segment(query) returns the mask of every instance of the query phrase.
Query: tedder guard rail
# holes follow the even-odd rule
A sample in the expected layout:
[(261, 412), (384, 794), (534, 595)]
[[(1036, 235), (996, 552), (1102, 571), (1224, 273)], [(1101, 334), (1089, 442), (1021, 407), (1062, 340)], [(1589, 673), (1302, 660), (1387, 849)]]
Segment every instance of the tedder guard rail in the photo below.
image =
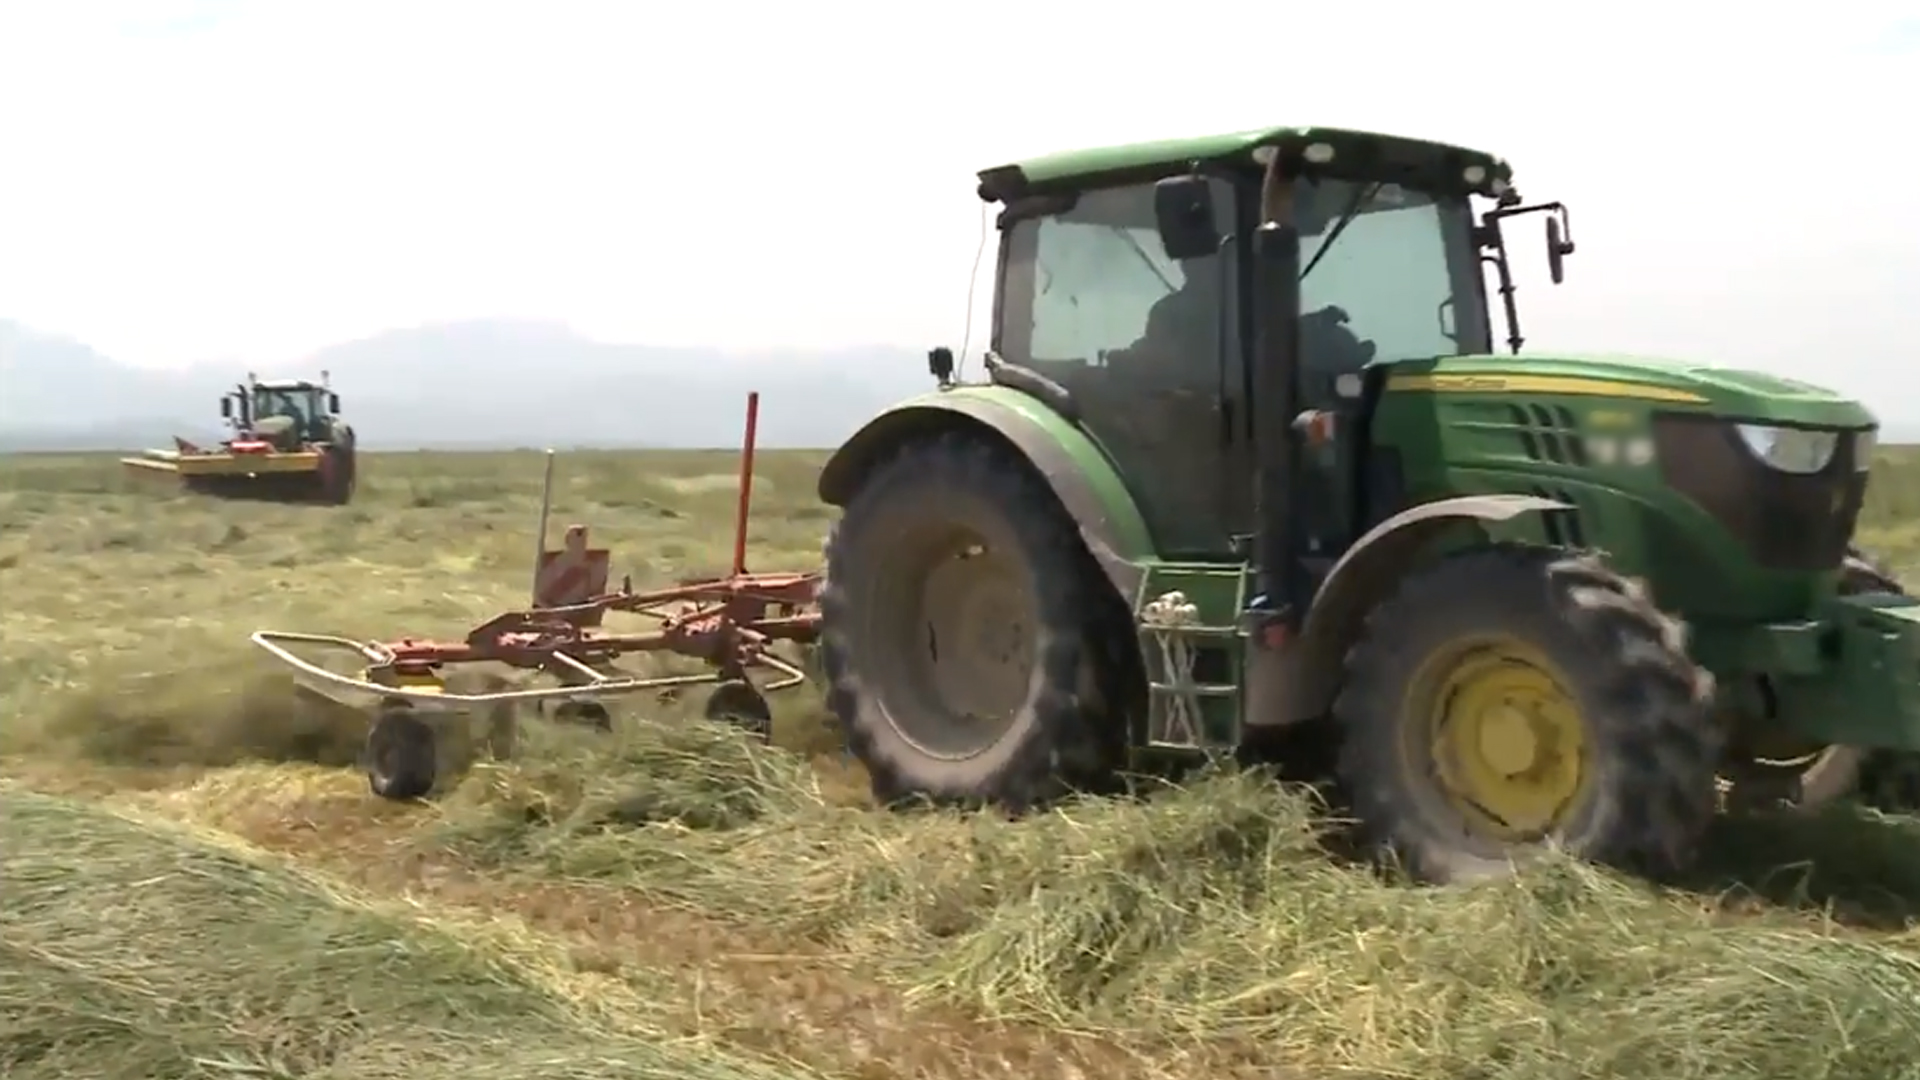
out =
[[(580, 701), (673, 687), (745, 681), (749, 668), (768, 668), (783, 676), (759, 689), (770, 692), (798, 686), (809, 678), (803, 669), (768, 650), (775, 641), (814, 642), (818, 632), (817, 593), (821, 572), (748, 574), (745, 564), (758, 407), (758, 392), (748, 395), (731, 574), (719, 579), (685, 581), (674, 587), (635, 593), (630, 585), (561, 603), (541, 604), (541, 583), (548, 561), (566, 553), (547, 551), (546, 540), (552, 493), (552, 451), (548, 456), (541, 509), (533, 608), (501, 614), (474, 628), (462, 642), (404, 638), (386, 642), (360, 641), (334, 635), (268, 630), (253, 632), (251, 642), (294, 670), (297, 681), (330, 698), (324, 687), (370, 695), (383, 706), (398, 702), (432, 711), (500, 703)], [(559, 678), (559, 687), (452, 693), (439, 673), (444, 666), (492, 662)], [(629, 653), (669, 652), (706, 661), (714, 670), (699, 674), (612, 677), (598, 667)], [(351, 653), (365, 666), (359, 676), (346, 675), (297, 656), (288, 645)], [(657, 619), (660, 628), (647, 633), (614, 633), (597, 628), (609, 611)], [(587, 552), (583, 525), (568, 530), (570, 552), (606, 560), (607, 552)], [(760, 690), (740, 687), (758, 700)]]

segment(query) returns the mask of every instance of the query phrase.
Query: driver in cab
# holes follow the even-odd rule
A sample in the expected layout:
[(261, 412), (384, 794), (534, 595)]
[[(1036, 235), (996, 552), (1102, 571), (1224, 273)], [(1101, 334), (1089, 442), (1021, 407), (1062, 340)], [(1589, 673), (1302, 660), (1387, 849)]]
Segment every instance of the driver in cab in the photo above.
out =
[[(1187, 260), (1181, 265), (1186, 275), (1180, 286), (1151, 306), (1142, 335), (1131, 345), (1108, 354), (1108, 366), (1118, 374), (1169, 389), (1213, 393), (1218, 389), (1218, 336), (1224, 318), (1217, 274), (1201, 260)], [(1304, 375), (1331, 376), (1359, 370), (1376, 355), (1375, 343), (1360, 339), (1349, 327), (1350, 317), (1344, 309), (1331, 303), (1300, 317), (1300, 362)]]
[(303, 419), (300, 409), (286, 393), (271, 392), (264, 395), (253, 425), (255, 436), (286, 449), (289, 441), (298, 437)]

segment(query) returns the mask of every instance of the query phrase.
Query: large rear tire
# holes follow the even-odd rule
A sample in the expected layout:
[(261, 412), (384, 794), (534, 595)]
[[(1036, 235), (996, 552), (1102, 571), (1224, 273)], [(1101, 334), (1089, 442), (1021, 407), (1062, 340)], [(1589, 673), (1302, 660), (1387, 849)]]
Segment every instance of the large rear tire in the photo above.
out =
[(1083, 698), (1080, 676), (1094, 662), (1087, 632), (1098, 597), (1077, 529), (1044, 481), (1015, 453), (961, 432), (910, 442), (867, 474), (827, 541), (821, 640), (830, 707), (844, 728), (850, 750), (867, 768), (876, 800), (889, 804), (920, 796), (940, 803), (989, 804), (1018, 813), (1076, 785), (1103, 782), (1113, 770), (1113, 733), (1102, 728), (1103, 709)]
[(1337, 772), (1367, 843), (1425, 881), (1444, 882), (1507, 874), (1517, 858), (1550, 842), (1589, 860), (1659, 877), (1688, 867), (1715, 811), (1715, 767), (1722, 737), (1711, 715), (1712, 677), (1688, 658), (1683, 627), (1653, 606), (1639, 583), (1617, 575), (1596, 557), (1557, 550), (1504, 545), (1458, 553), (1411, 577), (1369, 616), (1363, 638), (1348, 656), (1345, 683), (1333, 710), (1342, 740)]
[(322, 452), (316, 479), (318, 486), (318, 500), (325, 505), (342, 506), (350, 503), (357, 487), (355, 447), (350, 443), (328, 445)]

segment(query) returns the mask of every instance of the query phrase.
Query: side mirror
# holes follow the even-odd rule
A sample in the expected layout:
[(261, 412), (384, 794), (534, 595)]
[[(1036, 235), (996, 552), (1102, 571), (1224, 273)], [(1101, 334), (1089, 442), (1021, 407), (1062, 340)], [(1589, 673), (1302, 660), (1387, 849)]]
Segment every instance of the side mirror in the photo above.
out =
[(233, 415), (233, 402), (231, 397), (227, 396), (222, 396), (220, 400), (220, 411), (223, 419), (231, 419)]
[(337, 414), (341, 411), (341, 402), (338, 393), (329, 393), (328, 397), (329, 409), (330, 412)]
[(1191, 174), (1159, 180), (1154, 186), (1154, 205), (1157, 229), (1168, 258), (1182, 260), (1214, 256), (1218, 251), (1221, 238), (1216, 228), (1212, 189), (1206, 177)]
[(1566, 222), (1564, 207), (1558, 217), (1549, 217), (1546, 224), (1547, 258), (1551, 281), (1557, 285), (1564, 282), (1565, 270), (1564, 259), (1575, 252), (1575, 245), (1570, 236), (1570, 222)]

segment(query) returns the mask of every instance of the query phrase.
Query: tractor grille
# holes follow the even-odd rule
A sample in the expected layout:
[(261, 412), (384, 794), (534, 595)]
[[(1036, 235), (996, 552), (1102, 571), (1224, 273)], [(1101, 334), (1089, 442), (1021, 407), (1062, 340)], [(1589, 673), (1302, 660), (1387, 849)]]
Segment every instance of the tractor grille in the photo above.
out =
[(1587, 548), (1588, 540), (1577, 499), (1565, 489), (1534, 485), (1529, 492), (1538, 497), (1563, 503), (1575, 509), (1546, 511), (1541, 514), (1542, 527), (1548, 543), (1555, 546), (1571, 548)]
[(1586, 466), (1587, 458), (1572, 411), (1562, 406), (1514, 403), (1507, 406), (1510, 418), (1525, 454), (1531, 459), (1578, 467)]
[(1666, 483), (1710, 513), (1743, 545), (1753, 559), (1767, 569), (1786, 571), (1821, 571), (1840, 565), (1865, 496), (1867, 473), (1855, 469), (1855, 436), (1844, 434), (1832, 460), (1820, 474), (1795, 475), (1768, 468), (1748, 451), (1728, 420), (1668, 413), (1654, 418), (1654, 431), (1659, 463)]

